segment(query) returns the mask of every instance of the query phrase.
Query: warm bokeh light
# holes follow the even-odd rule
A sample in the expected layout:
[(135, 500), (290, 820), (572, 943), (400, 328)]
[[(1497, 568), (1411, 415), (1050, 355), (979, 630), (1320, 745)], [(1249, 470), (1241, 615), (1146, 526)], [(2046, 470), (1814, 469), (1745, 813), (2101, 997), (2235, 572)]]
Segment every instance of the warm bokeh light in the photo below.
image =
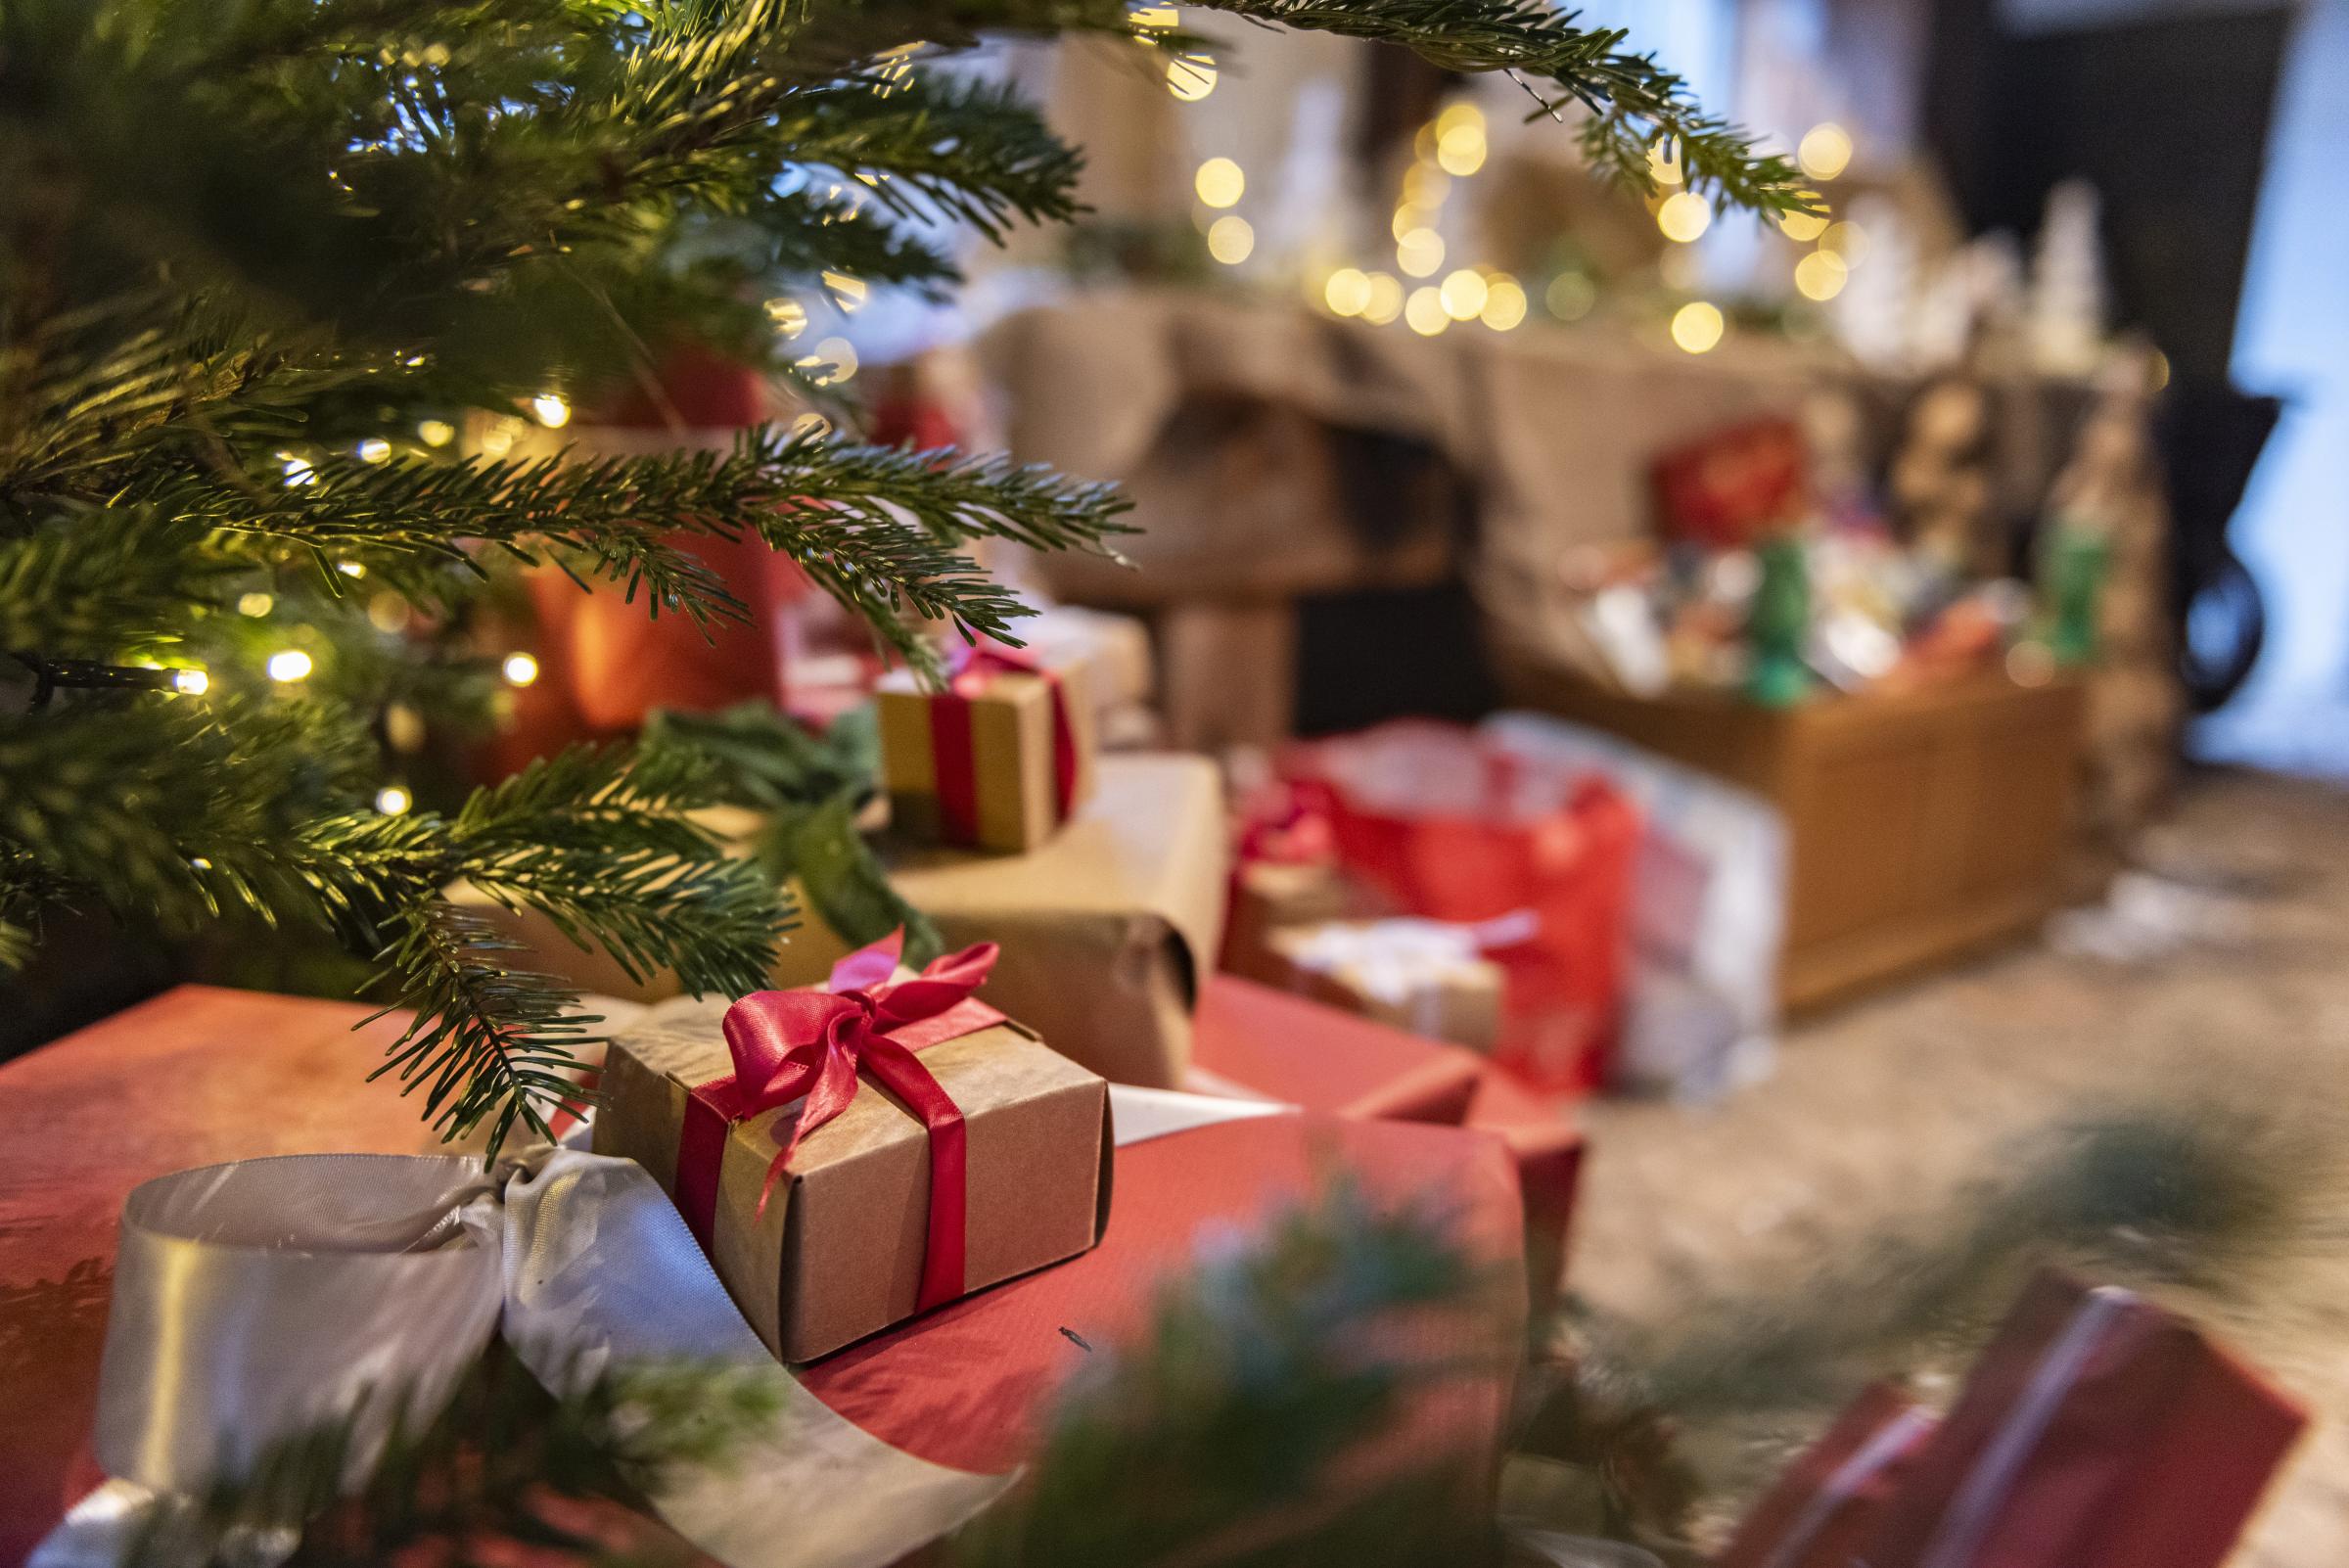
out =
[(860, 362), (854, 347), (847, 339), (835, 336), (819, 341), (810, 353), (795, 362), (816, 386), (832, 386), (851, 380), (857, 372)]
[(1710, 226), (1713, 214), (1710, 205), (1703, 198), (1686, 191), (1680, 191), (1666, 198), (1659, 206), (1656, 215), (1659, 228), (1668, 239), (1680, 243), (1690, 243), (1701, 237)]
[(1804, 256), (1797, 264), (1794, 271), (1794, 281), (1799, 292), (1812, 300), (1824, 301), (1832, 299), (1843, 290), (1848, 277), (1848, 267), (1843, 258), (1830, 252), (1819, 251)]
[(255, 619), (268, 616), (274, 604), (274, 596), (266, 591), (247, 591), (239, 597), (236, 607), (241, 615)]
[(1167, 63), (1166, 77), (1171, 93), (1180, 101), (1195, 102), (1205, 99), (1215, 88), (1219, 73), (1211, 56), (1176, 56)]
[(289, 486), (299, 486), (315, 483), (316, 475), (312, 464), (305, 459), (296, 456), (283, 457), (284, 483)]
[(273, 654), (266, 661), (265, 669), (270, 679), (283, 683), (297, 682), (306, 678), (312, 672), (313, 663), (309, 654), (298, 649), (286, 649)]
[(1323, 290), (1323, 299), (1329, 309), (1340, 316), (1353, 316), (1362, 314), (1370, 302), (1372, 291), (1371, 279), (1358, 268), (1346, 267), (1333, 272), (1326, 281)]
[(1830, 218), (1817, 213), (1789, 212), (1780, 215), (1777, 220), (1779, 228), (1789, 239), (1806, 244), (1818, 240), (1829, 226)]
[(1243, 218), (1233, 215), (1226, 215), (1216, 220), (1207, 232), (1207, 244), (1211, 255), (1219, 262), (1235, 265), (1246, 260), (1253, 251), (1254, 235), (1252, 226)]
[(1854, 152), (1853, 140), (1844, 128), (1833, 122), (1823, 122), (1815, 126), (1804, 135), (1798, 147), (1797, 161), (1804, 173), (1814, 179), (1824, 181), (1836, 178), (1847, 168)]
[(1480, 318), (1488, 328), (1497, 331), (1507, 331), (1521, 324), (1528, 313), (1528, 299), (1522, 286), (1512, 277), (1502, 274), (1490, 279)]
[(1403, 283), (1393, 275), (1381, 272), (1368, 276), (1369, 295), (1361, 312), (1364, 319), (1378, 325), (1390, 324), (1398, 318), (1404, 307), (1405, 293)]
[(1474, 270), (1460, 269), (1447, 276), (1440, 287), (1439, 297), (1445, 310), (1452, 319), (1463, 322), (1477, 317), (1484, 308), (1489, 292), (1487, 280)]
[(1442, 267), (1446, 250), (1443, 238), (1432, 229), (1422, 227), (1409, 231), (1399, 239), (1397, 246), (1398, 266), (1408, 276), (1420, 278), (1431, 276)]
[(172, 677), (173, 686), (179, 692), (186, 695), (203, 695), (208, 688), (208, 674), (205, 669), (194, 668), (185, 668), (174, 671)]
[(502, 663), (502, 674), (509, 684), (518, 687), (528, 687), (539, 677), (540, 668), (537, 660), (528, 652), (517, 651), (508, 655)]
[(531, 398), (530, 407), (533, 415), (543, 427), (559, 428), (568, 424), (572, 417), (572, 410), (568, 400), (559, 393), (548, 392)]
[(1217, 156), (1202, 162), (1195, 173), (1194, 188), (1199, 201), (1211, 208), (1227, 208), (1237, 205), (1244, 193), (1246, 184), (1244, 171), (1234, 160)]
[(1543, 299), (1545, 307), (1554, 318), (1567, 322), (1579, 321), (1589, 314), (1596, 303), (1596, 287), (1586, 274), (1574, 270), (1558, 273), (1546, 286)]
[(1430, 227), (1436, 216), (1435, 208), (1406, 203), (1397, 208), (1391, 220), (1391, 234), (1399, 242), (1415, 230)]
[(1678, 158), (1662, 144), (1650, 145), (1647, 154), (1647, 162), (1650, 176), (1660, 187), (1676, 187), (1681, 185), (1684, 177)]
[(417, 430), (418, 437), (427, 446), (438, 447), (446, 445), (454, 438), (455, 429), (450, 423), (435, 419), (428, 419), (419, 423)]
[(1405, 206), (1431, 208), (1441, 205), (1449, 194), (1451, 178), (1440, 166), (1428, 161), (1415, 161), (1403, 177), (1401, 198)]
[(1406, 324), (1417, 334), (1431, 337), (1444, 332), (1452, 320), (1443, 303), (1439, 290), (1431, 286), (1413, 290), (1405, 304), (1404, 317)]
[(392, 784), (381, 788), (374, 799), (377, 811), (386, 815), (398, 815), (406, 813), (412, 807), (412, 798), (409, 791), (399, 785)]
[(1128, 13), (1128, 25), (1137, 33), (1156, 33), (1174, 30), (1179, 23), (1179, 11), (1173, 5), (1155, 4), (1136, 8)]
[(1838, 255), (1848, 267), (1856, 267), (1865, 259), (1871, 242), (1865, 230), (1849, 221), (1840, 221), (1832, 224), (1823, 232), (1819, 241), (1819, 250)]
[(1485, 131), (1480, 121), (1471, 125), (1465, 124), (1449, 131), (1440, 132), (1437, 141), (1436, 161), (1443, 170), (1452, 175), (1464, 177), (1476, 173), (1486, 160), (1488, 149)]
[(1671, 335), (1676, 346), (1690, 354), (1703, 354), (1720, 344), (1726, 328), (1725, 318), (1719, 308), (1710, 302), (1698, 300), (1683, 304), (1671, 320)]
[(370, 438), (359, 442), (356, 448), (356, 454), (361, 460), (372, 464), (386, 462), (393, 451), (389, 440), (380, 438)]
[(787, 341), (796, 337), (808, 325), (806, 307), (798, 300), (788, 297), (777, 297), (765, 300), (764, 308), (769, 320), (779, 337)]
[(870, 289), (865, 281), (837, 271), (823, 271), (820, 279), (843, 314), (852, 314), (865, 302)]

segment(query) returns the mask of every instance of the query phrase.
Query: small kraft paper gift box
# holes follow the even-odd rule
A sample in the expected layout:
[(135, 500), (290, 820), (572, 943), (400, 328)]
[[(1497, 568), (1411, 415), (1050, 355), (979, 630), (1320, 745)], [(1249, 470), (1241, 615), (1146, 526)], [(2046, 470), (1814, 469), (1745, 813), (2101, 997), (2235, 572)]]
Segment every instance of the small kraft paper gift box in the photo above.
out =
[(893, 671), (875, 687), (885, 778), (894, 827), (909, 836), (937, 843), (1013, 853), (1036, 849), (1047, 841), (1085, 799), (1093, 786), (1094, 714), (1082, 686), (1087, 676), (1082, 664), (1060, 668), (994, 645), (958, 647), (950, 657), (944, 689), (925, 691), (911, 671)]
[(2089, 1285), (2054, 1269), (2036, 1276), (1971, 1371), (1960, 1395), (1853, 1560), (1869, 1568), (2215, 1568), (2227, 1558), (2266, 1486), (2306, 1424), (2304, 1412), (2183, 1319), (2121, 1288)]
[(1506, 985), (1502, 968), (1480, 952), (1484, 941), (1478, 926), (1399, 918), (1365, 922), (1333, 922), (1274, 931), (1267, 945), (1289, 971), (1289, 988), (1401, 1030), (1490, 1053), (1498, 1041)]
[(827, 987), (760, 992), (733, 1003), (673, 1001), (656, 1006), (610, 1045), (593, 1148), (643, 1164), (669, 1193), (748, 1321), (781, 1360), (806, 1361), (965, 1294), (1085, 1252), (1099, 1239), (1108, 1217), (1110, 1141), (1107, 1084), (974, 995), (995, 959), (990, 944), (939, 959), (917, 974), (898, 969), (896, 936), (841, 959)]

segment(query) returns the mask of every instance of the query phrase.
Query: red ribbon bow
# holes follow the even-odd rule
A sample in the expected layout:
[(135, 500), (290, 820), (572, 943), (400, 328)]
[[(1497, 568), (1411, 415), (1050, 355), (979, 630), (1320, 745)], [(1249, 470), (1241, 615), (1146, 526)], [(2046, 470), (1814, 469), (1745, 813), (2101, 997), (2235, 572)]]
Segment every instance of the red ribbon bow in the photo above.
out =
[(1003, 645), (990, 643), (957, 645), (947, 656), (948, 686), (929, 704), (932, 744), (944, 835), (948, 843), (970, 844), (978, 841), (978, 801), (970, 702), (984, 695), (990, 678), (1004, 673), (1035, 676), (1047, 682), (1051, 704), (1056, 815), (1064, 821), (1073, 809), (1078, 785), (1079, 754), (1067, 690), (1060, 672)]
[(1004, 1015), (972, 996), (996, 961), (997, 945), (984, 943), (934, 961), (912, 978), (891, 984), (902, 944), (901, 929), (836, 963), (827, 987), (758, 992), (736, 1001), (723, 1017), (722, 1030), (736, 1070), (691, 1090), (680, 1146), (676, 1192), (688, 1225), (707, 1251), (714, 1235), (720, 1163), (730, 1125), (805, 1098), (799, 1116), (767, 1172), (758, 1207), (760, 1214), (803, 1137), (841, 1114), (856, 1096), (860, 1073), (893, 1092), (922, 1119), (929, 1136), (931, 1168), (927, 1243), (918, 1304), (923, 1310), (963, 1294), (967, 1193), (965, 1126), (961, 1111), (914, 1052), (1003, 1021)]

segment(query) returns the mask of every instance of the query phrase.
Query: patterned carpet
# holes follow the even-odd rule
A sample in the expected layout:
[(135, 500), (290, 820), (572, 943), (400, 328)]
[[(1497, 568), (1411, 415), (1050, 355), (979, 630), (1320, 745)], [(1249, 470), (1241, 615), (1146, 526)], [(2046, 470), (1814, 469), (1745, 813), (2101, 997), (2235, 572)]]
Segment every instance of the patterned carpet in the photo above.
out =
[[(2044, 939), (1881, 995), (1789, 1031), (1775, 1077), (1711, 1111), (1621, 1103), (1599, 1107), (1572, 1282), (1597, 1310), (1645, 1326), (1692, 1320), (1709, 1303), (1789, 1286), (1866, 1249), (1870, 1235), (1958, 1229), (1976, 1183), (2009, 1174), (2034, 1132), (2081, 1115), (2153, 1104), (2192, 1107), (2197, 1127), (2253, 1128), (2240, 1141), (2247, 1161), (2288, 1162), (2289, 1213), (2217, 1281), (2156, 1288), (2308, 1404), (2318, 1420), (2234, 1559), (2239, 1568), (2332, 1568), (2349, 1560), (2349, 792), (2232, 773), (2198, 780), (2146, 855), (2166, 880), (2139, 891), (2136, 957), (2121, 961)], [(1702, 1459), (1732, 1487), (1748, 1484), (1832, 1412), (1805, 1407), (1746, 1421)], [(1962, 1366), (1961, 1348), (1919, 1346), (1913, 1365)], [(1820, 1312), (1852, 1307), (1823, 1287)]]

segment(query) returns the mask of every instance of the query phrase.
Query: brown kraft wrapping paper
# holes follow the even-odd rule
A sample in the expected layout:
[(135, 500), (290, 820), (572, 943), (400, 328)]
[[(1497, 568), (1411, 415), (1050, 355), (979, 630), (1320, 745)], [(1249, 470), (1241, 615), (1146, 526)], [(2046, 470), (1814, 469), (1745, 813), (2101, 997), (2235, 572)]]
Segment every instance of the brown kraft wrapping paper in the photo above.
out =
[[(1066, 713), (1073, 747), (1071, 811), (1081, 807), (1096, 781), (1094, 715), (1085, 665), (1079, 663), (1038, 673), (1006, 670), (957, 678), (976, 687), (975, 694), (956, 699), (925, 691), (907, 671), (885, 676), (874, 692), (883, 757), (883, 777), (895, 829), (910, 841), (959, 844), (1000, 853), (1032, 852), (1049, 840), (1062, 824), (1055, 752), (1055, 707)], [(941, 701), (959, 701), (967, 708), (967, 757), (941, 756), (933, 726), (933, 708)], [(946, 788), (958, 785), (970, 814), (967, 833), (957, 833), (944, 805)], [(942, 773), (959, 766), (964, 770), (960, 780), (942, 780)]]
[[(760, 1216), (758, 1205), (768, 1168), (800, 1110), (797, 1103), (732, 1125), (720, 1167), (712, 1265), (760, 1339), (784, 1361), (810, 1360), (914, 1314), (926, 1240), (930, 1154), (924, 1125), (890, 1093), (865, 1080), (845, 1112), (806, 1136)], [(967, 1133), (966, 1294), (1080, 1254), (1097, 1242), (1108, 1215), (1110, 1139), (1106, 1084), (1008, 1021), (923, 1048), (918, 1057), (963, 1112)], [(689, 1089), (732, 1070), (720, 1028), (726, 1002), (676, 1000), (662, 1004), (614, 1039), (605, 1065), (593, 1144), (596, 1152), (636, 1160), (673, 1197)]]

